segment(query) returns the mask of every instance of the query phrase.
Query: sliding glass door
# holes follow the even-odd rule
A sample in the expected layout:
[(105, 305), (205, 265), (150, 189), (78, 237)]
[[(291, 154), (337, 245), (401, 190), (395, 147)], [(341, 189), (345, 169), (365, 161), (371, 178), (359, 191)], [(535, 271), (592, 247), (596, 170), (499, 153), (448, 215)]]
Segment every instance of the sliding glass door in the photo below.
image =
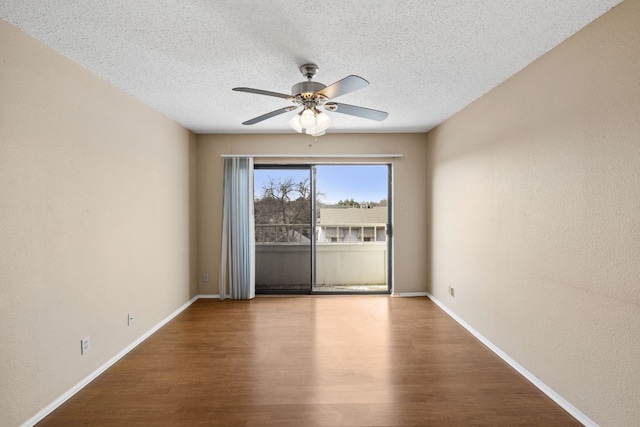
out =
[(256, 165), (254, 173), (256, 242), (256, 293), (386, 293), (390, 291), (390, 261), (391, 257), (390, 226), (390, 165), (341, 164), (336, 165), (268, 166)]

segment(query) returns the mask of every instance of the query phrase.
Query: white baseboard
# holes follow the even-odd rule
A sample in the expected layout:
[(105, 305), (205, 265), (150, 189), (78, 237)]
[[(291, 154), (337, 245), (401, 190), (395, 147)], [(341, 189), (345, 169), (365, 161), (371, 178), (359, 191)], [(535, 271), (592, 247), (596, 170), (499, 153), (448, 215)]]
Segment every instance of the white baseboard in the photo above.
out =
[(173, 312), (168, 316), (145, 333), (136, 340), (105, 363), (96, 370), (40, 411), (30, 419), (23, 423), (21, 427), (31, 427), (43, 419), (105, 371), (132, 350), (167, 323), (183, 311), (199, 298), (209, 298), (209, 296), (196, 295)]
[(428, 293), (426, 292), (409, 292), (407, 293), (392, 293), (391, 297), (424, 297), (428, 296)]
[(486, 346), (499, 357), (507, 363), (523, 376), (536, 387), (566, 411), (586, 427), (598, 427), (598, 424), (593, 421), (549, 387), (513, 359), (472, 327), (445, 305), (431, 294), (427, 293), (429, 299)]
[(217, 294), (200, 294), (195, 297), (198, 299), (219, 299), (221, 295)]

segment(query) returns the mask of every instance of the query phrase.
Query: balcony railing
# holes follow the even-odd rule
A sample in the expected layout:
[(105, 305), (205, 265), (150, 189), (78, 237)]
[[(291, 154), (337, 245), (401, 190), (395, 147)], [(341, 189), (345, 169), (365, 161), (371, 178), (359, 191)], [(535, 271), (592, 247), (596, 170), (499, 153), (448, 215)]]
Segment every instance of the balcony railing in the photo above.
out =
[[(371, 224), (323, 224), (317, 226), (317, 244), (315, 248), (315, 272), (317, 287), (339, 285), (376, 285), (386, 289), (387, 271), (386, 225), (382, 223)], [(257, 224), (256, 229), (256, 287), (262, 291), (272, 289), (301, 289), (308, 285), (311, 277), (311, 246), (310, 233), (311, 229), (309, 224)]]
[[(385, 242), (387, 234), (385, 223), (360, 223), (358, 224), (318, 224), (316, 227), (316, 238), (318, 243), (348, 243)], [(256, 224), (255, 233), (256, 244), (310, 244), (311, 232), (311, 224)]]
[(311, 228), (311, 224), (256, 224), (255, 229), (256, 230), (255, 235), (256, 243), (261, 244), (310, 244)]
[(382, 223), (354, 223), (352, 224), (319, 224), (317, 227), (317, 241), (327, 243), (343, 243), (386, 242), (386, 224)]

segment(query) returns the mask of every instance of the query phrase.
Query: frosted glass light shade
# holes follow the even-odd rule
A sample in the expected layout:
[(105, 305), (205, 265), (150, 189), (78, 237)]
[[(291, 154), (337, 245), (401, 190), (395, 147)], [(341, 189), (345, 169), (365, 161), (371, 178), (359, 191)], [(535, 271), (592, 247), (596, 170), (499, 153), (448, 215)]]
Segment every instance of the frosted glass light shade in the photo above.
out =
[(300, 115), (296, 114), (287, 122), (291, 128), (298, 132), (298, 133), (302, 133), (302, 127), (300, 123)]
[(308, 108), (304, 110), (300, 116), (300, 124), (303, 128), (308, 129), (315, 127), (317, 123), (315, 114), (314, 113), (311, 109)]
[(316, 117), (316, 121), (317, 123), (315, 127), (305, 129), (305, 133), (306, 133), (312, 136), (320, 136), (325, 134), (327, 129), (331, 123), (331, 118), (327, 115), (325, 113), (319, 112)]
[(317, 115), (316, 119), (317, 123), (317, 128), (321, 130), (327, 130), (331, 123), (331, 118), (326, 114), (322, 112), (321, 112)]
[(320, 136), (325, 134), (331, 123), (331, 118), (326, 114), (315, 109), (306, 108), (300, 113), (295, 115), (287, 122), (290, 127), (299, 133), (305, 133), (312, 136)]

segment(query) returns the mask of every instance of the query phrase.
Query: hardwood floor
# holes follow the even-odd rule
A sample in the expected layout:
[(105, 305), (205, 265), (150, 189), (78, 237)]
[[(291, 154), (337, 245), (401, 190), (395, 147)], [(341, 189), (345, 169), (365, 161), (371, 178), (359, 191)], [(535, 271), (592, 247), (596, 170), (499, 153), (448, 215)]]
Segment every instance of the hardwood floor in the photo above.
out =
[(579, 423), (480, 343), (426, 298), (392, 298), (388, 296), (262, 297), (251, 301), (199, 300), (38, 424), (42, 427), (86, 425), (97, 426), (468, 426), (579, 426)]

